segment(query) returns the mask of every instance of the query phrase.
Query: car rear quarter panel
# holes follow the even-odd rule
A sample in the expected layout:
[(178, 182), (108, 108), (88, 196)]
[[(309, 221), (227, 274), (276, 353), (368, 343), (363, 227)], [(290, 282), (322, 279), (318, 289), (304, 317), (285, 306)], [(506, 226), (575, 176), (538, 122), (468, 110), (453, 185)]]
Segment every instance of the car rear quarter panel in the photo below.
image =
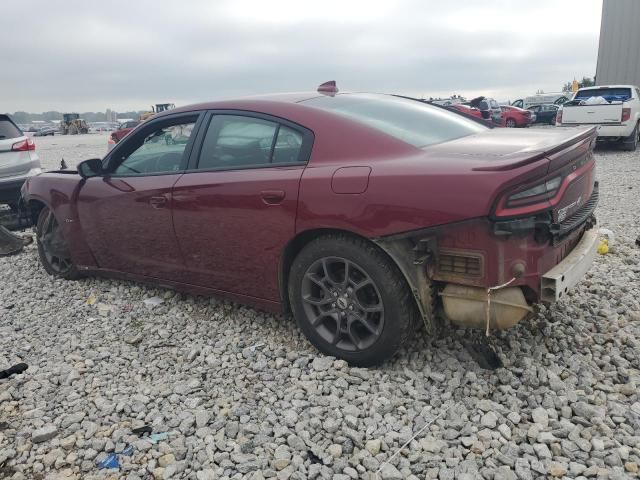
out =
[[(296, 232), (322, 228), (330, 228), (346, 230), (368, 238), (376, 238), (475, 218), (488, 216), (500, 189), (512, 179), (540, 175), (546, 170), (549, 161), (543, 160), (504, 172), (479, 172), (473, 170), (473, 162), (461, 156), (449, 159), (420, 151), (408, 156), (344, 162), (311, 164), (302, 176)], [(361, 194), (340, 194), (333, 191), (331, 185), (332, 174), (346, 164), (369, 167), (370, 171), (367, 189)]]

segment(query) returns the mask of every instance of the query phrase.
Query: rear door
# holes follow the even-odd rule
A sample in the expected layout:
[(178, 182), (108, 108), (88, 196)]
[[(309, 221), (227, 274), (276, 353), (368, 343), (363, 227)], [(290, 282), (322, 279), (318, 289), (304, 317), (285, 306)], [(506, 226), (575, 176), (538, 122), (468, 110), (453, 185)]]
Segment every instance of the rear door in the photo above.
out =
[(247, 112), (212, 112), (206, 121), (207, 129), (203, 128), (201, 147), (189, 171), (178, 180), (173, 189), (174, 225), (180, 248), (192, 283), (236, 294), (275, 301), (279, 301), (278, 268), (281, 254), (288, 241), (294, 236), (299, 183), (311, 151), (313, 136), (309, 130), (281, 119)]
[(132, 136), (123, 141), (106, 159), (105, 176), (86, 179), (81, 188), (77, 202), (81, 227), (100, 268), (177, 281), (183, 281), (184, 262), (179, 251), (173, 228), (171, 207), (173, 200), (171, 194), (172, 188), (187, 167), (189, 154), (192, 148), (200, 114), (196, 113), (185, 113), (152, 120)]

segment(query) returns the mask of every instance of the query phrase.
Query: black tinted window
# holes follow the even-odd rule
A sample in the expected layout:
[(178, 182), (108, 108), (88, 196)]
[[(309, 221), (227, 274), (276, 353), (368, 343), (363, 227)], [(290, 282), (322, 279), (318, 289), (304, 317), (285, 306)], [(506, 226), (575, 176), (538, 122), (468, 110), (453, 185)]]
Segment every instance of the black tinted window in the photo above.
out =
[(0, 139), (8, 139), (20, 137), (22, 136), (22, 132), (5, 116), (0, 116)]
[(342, 94), (334, 97), (326, 96), (318, 97), (302, 102), (307, 105), (333, 112), (364, 124), (416, 147), (423, 147), (463, 137), (486, 130), (485, 127), (474, 121), (441, 108), (413, 100), (386, 95), (364, 94)]
[(591, 89), (579, 90), (576, 94), (575, 99), (587, 99), (591, 97), (595, 97), (600, 96), (610, 101), (613, 100), (625, 100), (631, 98), (631, 88), (599, 88), (597, 89)]
[(233, 168), (266, 165), (274, 163), (292, 163), (298, 161), (302, 142), (302, 135), (295, 130), (272, 121), (251, 117), (231, 115), (217, 115), (212, 118), (204, 140), (198, 164), (198, 169)]

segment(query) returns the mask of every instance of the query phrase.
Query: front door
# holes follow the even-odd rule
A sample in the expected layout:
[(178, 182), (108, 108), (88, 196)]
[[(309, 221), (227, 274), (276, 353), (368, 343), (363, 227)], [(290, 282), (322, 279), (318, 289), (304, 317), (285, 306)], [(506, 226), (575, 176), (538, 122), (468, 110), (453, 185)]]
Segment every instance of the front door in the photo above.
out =
[(299, 182), (311, 149), (312, 135), (309, 131), (279, 119), (247, 114), (218, 114), (211, 117), (196, 164), (174, 186), (173, 198), (174, 224), (178, 240), (192, 283), (236, 294), (275, 301), (279, 301), (278, 272), (281, 253), (294, 234)]
[(189, 114), (172, 116), (152, 121), (133, 136), (125, 140), (105, 160), (105, 176), (89, 178), (81, 188), (78, 199), (78, 213), (83, 231), (99, 266), (105, 269), (179, 281), (184, 269), (184, 265), (173, 229), (172, 218), (172, 189), (186, 167), (192, 141), (192, 134), (198, 115)]

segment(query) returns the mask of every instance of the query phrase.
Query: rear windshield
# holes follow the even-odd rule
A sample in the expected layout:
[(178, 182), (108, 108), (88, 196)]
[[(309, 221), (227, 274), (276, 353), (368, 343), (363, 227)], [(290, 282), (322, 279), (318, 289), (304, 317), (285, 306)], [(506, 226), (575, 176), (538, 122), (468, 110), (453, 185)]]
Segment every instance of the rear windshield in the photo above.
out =
[(625, 101), (632, 97), (631, 88), (599, 88), (595, 89), (580, 90), (576, 93), (575, 100), (585, 100), (591, 97), (602, 97), (609, 101)]
[(365, 94), (341, 94), (333, 97), (329, 96), (317, 97), (301, 102), (308, 105), (333, 112), (337, 114), (357, 121), (419, 148), (456, 139), (487, 130), (485, 126), (452, 112), (414, 100), (387, 95)]
[(23, 135), (21, 131), (17, 127), (7, 116), (0, 115), (0, 140), (7, 139), (17, 138)]

